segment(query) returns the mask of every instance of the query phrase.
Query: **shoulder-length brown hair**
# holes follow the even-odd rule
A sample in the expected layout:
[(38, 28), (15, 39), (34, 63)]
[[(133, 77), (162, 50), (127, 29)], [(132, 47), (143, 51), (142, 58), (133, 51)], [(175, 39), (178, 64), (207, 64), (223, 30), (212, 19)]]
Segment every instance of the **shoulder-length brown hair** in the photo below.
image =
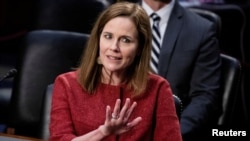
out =
[(107, 22), (114, 18), (121, 16), (130, 18), (134, 23), (137, 29), (139, 37), (139, 42), (138, 47), (140, 52), (135, 58), (134, 62), (129, 67), (126, 72), (127, 76), (127, 87), (134, 91), (134, 96), (138, 96), (143, 93), (146, 89), (148, 80), (148, 74), (150, 70), (149, 64), (150, 58), (151, 46), (151, 42), (152, 38), (149, 18), (147, 14), (141, 6), (135, 3), (125, 2), (117, 2), (109, 7), (100, 15), (95, 24), (92, 30), (88, 41), (86, 45), (85, 49), (80, 65), (78, 69), (78, 81), (89, 93), (93, 93), (96, 89), (99, 82), (100, 83), (102, 65), (97, 63), (97, 59), (99, 55), (99, 42), (101, 33), (103, 29)]

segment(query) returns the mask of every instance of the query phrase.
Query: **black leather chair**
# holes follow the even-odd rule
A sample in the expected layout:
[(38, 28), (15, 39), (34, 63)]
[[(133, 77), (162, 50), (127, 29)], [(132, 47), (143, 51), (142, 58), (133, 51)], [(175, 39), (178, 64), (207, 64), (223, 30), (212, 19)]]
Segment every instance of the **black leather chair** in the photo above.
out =
[[(238, 122), (233, 120), (233, 117), (237, 111), (238, 110), (236, 106), (237, 100), (241, 95), (239, 89), (240, 91), (241, 71), (241, 63), (236, 58), (225, 54), (221, 54), (222, 64), (222, 109), (223, 109), (221, 117), (219, 119), (218, 123), (219, 127), (222, 127), (228, 129), (233, 127), (232, 125)], [(242, 115), (236, 115), (239, 116), (244, 116)]]
[(198, 9), (207, 10), (213, 12), (219, 16), (221, 20), (221, 25), (220, 42), (220, 46), (222, 53), (224, 53), (234, 57), (240, 60), (245, 60), (246, 56), (245, 55), (245, 50), (248, 48), (244, 46), (244, 39), (246, 39), (246, 37), (244, 37), (246, 25), (247, 18), (245, 13), (240, 6), (239, 6), (235, 4), (223, 4), (219, 5), (213, 4), (202, 4), (198, 5), (192, 5), (187, 7), (190, 8), (194, 8)]
[(217, 38), (220, 39), (221, 33), (221, 20), (220, 16), (213, 12), (205, 9), (195, 8), (191, 7), (188, 9), (195, 13), (206, 19), (208, 19), (210, 21), (215, 23), (217, 31)]
[(43, 29), (60, 30), (77, 32), (84, 33), (90, 33), (90, 32), (95, 21), (98, 15), (104, 10), (111, 4), (110, 0), (59, 0), (61, 1), (55, 0), (38, 0), (36, 8), (36, 15), (34, 19), (35, 23), (34, 24), (34, 29)]
[(34, 137), (38, 138), (42, 138), (42, 134), (41, 130), (43, 104), (44, 96), (44, 92), (49, 84), (53, 82), (56, 76), (63, 72), (70, 71), (72, 68), (77, 66), (79, 58), (83, 51), (85, 43), (88, 38), (88, 34), (83, 34), (72, 32), (61, 31), (43, 30), (36, 30), (38, 31), (33, 31), (27, 34), (23, 40), (22, 47), (23, 47), (19, 61), (17, 64), (17, 68), (18, 72), (14, 80), (12, 95), (10, 103), (9, 111), (8, 126), (8, 133), (14, 134)]
[(183, 105), (182, 101), (177, 95), (173, 95), (174, 101), (175, 102), (176, 112), (179, 119), (180, 121), (181, 114), (183, 110)]
[(45, 94), (45, 98), (43, 104), (43, 109), (42, 113), (43, 111), (42, 116), (43, 114), (42, 121), (42, 139), (47, 140), (48, 140), (50, 132), (49, 131), (50, 115), (51, 109), (52, 93), (53, 87), (53, 83), (51, 84), (49, 84), (46, 89)]

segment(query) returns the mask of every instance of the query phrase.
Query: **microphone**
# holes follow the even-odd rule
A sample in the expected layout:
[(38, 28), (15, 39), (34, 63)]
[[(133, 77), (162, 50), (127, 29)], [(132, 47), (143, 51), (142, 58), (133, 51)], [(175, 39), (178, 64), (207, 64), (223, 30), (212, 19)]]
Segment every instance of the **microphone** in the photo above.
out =
[(8, 71), (9, 72), (5, 74), (0, 80), (0, 82), (1, 82), (6, 79), (9, 78), (14, 77), (16, 75), (17, 71), (16, 69), (12, 69)]

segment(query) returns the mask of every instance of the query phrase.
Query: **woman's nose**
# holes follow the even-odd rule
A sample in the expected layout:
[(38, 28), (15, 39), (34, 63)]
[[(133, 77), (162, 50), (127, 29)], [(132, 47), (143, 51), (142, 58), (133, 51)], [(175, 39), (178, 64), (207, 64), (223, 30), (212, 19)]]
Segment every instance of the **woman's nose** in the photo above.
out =
[(119, 52), (119, 40), (114, 40), (110, 47), (110, 49), (117, 52), (118, 50)]

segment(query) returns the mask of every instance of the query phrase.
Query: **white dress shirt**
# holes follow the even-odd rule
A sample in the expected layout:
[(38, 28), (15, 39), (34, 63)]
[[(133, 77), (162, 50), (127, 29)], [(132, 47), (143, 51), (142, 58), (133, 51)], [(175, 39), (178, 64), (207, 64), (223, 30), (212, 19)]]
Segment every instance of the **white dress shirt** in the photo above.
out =
[[(149, 6), (148, 4), (143, 1), (142, 2), (142, 6), (149, 16), (153, 13), (159, 14), (157, 15), (160, 16), (161, 19), (159, 24), (161, 37), (162, 37), (161, 40), (161, 45), (164, 37), (164, 33), (167, 27), (168, 21), (172, 10), (174, 5), (175, 0), (172, 0), (171, 2), (160, 9), (156, 11), (153, 11)], [(152, 27), (153, 22), (152, 18), (150, 18), (150, 21)]]

